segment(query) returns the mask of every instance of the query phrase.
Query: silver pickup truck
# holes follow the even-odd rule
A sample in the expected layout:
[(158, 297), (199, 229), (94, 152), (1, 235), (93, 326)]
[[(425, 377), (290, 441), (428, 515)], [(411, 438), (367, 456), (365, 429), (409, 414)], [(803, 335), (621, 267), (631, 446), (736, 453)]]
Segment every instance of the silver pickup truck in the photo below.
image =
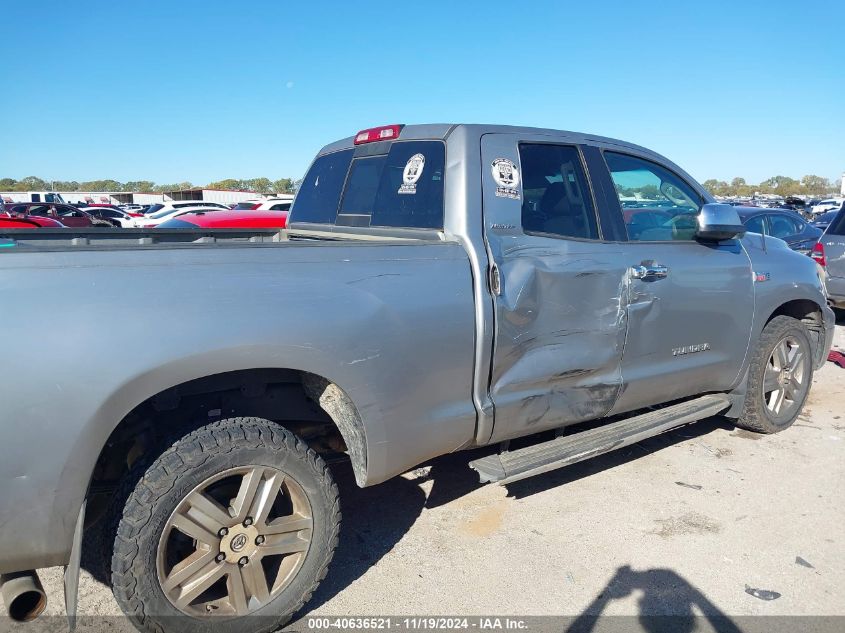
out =
[[(557, 468), (718, 413), (753, 431), (772, 434), (793, 424), (832, 342), (834, 320), (815, 261), (791, 251), (779, 240), (745, 232), (733, 208), (718, 204), (683, 170), (650, 150), (608, 138), (545, 129), (439, 124), (372, 128), (321, 149), (296, 196), (288, 231), (66, 230), (8, 231), (0, 236), (0, 286), (3, 304), (0, 448), (0, 581), (9, 612), (17, 619), (36, 617), (45, 600), (35, 569), (64, 564), (67, 610), (74, 614), (81, 545), (91, 537), (108, 555), (107, 575), (120, 606), (142, 631), (181, 630), (270, 631), (305, 604), (326, 572), (337, 542), (340, 519), (338, 492), (327, 463), (349, 459), (358, 486), (375, 485), (439, 455), (485, 445), (500, 447), (469, 463), (485, 482), (506, 483)], [(563, 428), (600, 419), (583, 432)], [(516, 450), (506, 441), (527, 436)]]

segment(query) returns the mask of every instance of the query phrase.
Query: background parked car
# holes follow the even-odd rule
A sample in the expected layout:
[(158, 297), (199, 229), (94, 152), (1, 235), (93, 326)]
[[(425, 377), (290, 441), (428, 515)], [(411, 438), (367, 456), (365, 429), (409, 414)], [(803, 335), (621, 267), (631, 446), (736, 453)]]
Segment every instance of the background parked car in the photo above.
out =
[(830, 303), (840, 309), (845, 309), (845, 207), (843, 207), (832, 221), (821, 238), (814, 246), (811, 254), (812, 258), (826, 270), (828, 299)]
[(814, 215), (818, 215), (827, 211), (834, 210), (838, 210), (842, 208), (845, 198), (833, 198), (820, 201), (812, 207), (812, 212)]
[(252, 210), (235, 210), (226, 211), (215, 211), (211, 213), (200, 211), (185, 213), (161, 223), (157, 228), (271, 228), (282, 229), (287, 226), (288, 211)]
[(109, 227), (114, 226), (109, 222), (95, 217), (83, 210), (68, 204), (38, 203), (15, 203), (6, 205), (7, 213), (14, 218), (32, 219), (41, 217), (55, 220), (67, 227)]
[(839, 212), (835, 210), (825, 212), (815, 217), (815, 219), (810, 223), (818, 229), (825, 230), (835, 218)]
[(192, 212), (203, 211), (207, 213), (215, 213), (229, 211), (228, 207), (222, 206), (202, 206), (193, 205), (189, 206), (181, 206), (177, 208), (167, 207), (154, 213), (146, 215), (144, 218), (138, 218), (136, 221), (139, 228), (152, 228), (157, 226), (167, 220), (187, 214)]
[(735, 207), (741, 219), (749, 231), (779, 238), (785, 241), (791, 249), (804, 253), (808, 255), (822, 234), (822, 230), (813, 226), (797, 213), (784, 209), (768, 209), (756, 207)]
[(240, 210), (258, 210), (262, 211), (266, 210), (275, 211), (289, 211), (294, 197), (293, 195), (285, 195), (270, 198), (254, 199), (242, 201), (233, 207), (233, 209)]
[(145, 208), (148, 208), (149, 205), (131, 204), (124, 204), (120, 205), (117, 205), (117, 208), (130, 214), (131, 215), (136, 215), (134, 214), (142, 215)]
[(162, 203), (150, 205), (149, 209), (145, 210), (145, 216), (150, 216), (159, 212), (168, 210), (192, 207), (211, 207), (225, 209), (229, 208), (227, 205), (220, 203), (197, 200), (193, 201), (182, 201)]
[(21, 229), (44, 228), (67, 228), (58, 221), (48, 218), (33, 217), (25, 218), (14, 218), (6, 216), (0, 216), (0, 229)]
[(84, 211), (95, 217), (105, 221), (116, 227), (131, 228), (138, 226), (137, 219), (126, 212), (117, 208), (103, 205), (105, 206), (99, 206), (79, 207)]

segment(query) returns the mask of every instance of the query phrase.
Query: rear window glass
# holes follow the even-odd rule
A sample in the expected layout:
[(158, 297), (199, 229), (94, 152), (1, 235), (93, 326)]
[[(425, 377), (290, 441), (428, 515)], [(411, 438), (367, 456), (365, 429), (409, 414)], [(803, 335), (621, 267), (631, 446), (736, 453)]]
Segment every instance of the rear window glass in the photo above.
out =
[(291, 211), (292, 222), (329, 223), (334, 223), (338, 208), (340, 196), (353, 154), (353, 150), (349, 149), (325, 155), (317, 159), (307, 173), (298, 192)]
[[(391, 144), (387, 154), (351, 158), (352, 150), (347, 150), (344, 159), (350, 175), (339, 176), (328, 168), (333, 166), (319, 161), (337, 156), (340, 152), (318, 159), (306, 177), (293, 205), (292, 214), (294, 222), (334, 222), (338, 225), (407, 228), (443, 228), (445, 145), (440, 141), (398, 141)], [(322, 181), (323, 191), (318, 204), (313, 202)], [(335, 165), (342, 165), (341, 158), (335, 158)]]
[(827, 234), (836, 235), (845, 235), (845, 208), (844, 210), (839, 211), (835, 219), (832, 221), (827, 230)]

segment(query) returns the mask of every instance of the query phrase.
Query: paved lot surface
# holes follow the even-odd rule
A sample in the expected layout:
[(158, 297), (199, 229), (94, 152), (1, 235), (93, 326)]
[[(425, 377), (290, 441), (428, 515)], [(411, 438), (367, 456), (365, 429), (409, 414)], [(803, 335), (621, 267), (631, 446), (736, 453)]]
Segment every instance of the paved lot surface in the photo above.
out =
[[(453, 455), (372, 489), (357, 490), (347, 472), (340, 473), (344, 518), (343, 538), (328, 577), (301, 615), (449, 614), (554, 615), (607, 614), (845, 615), (845, 370), (829, 363), (817, 375), (807, 408), (792, 429), (770, 437), (741, 432), (717, 417), (602, 457), (510, 486), (481, 486), (466, 465), (469, 455)], [(87, 615), (120, 613), (108, 588), (83, 573), (79, 612)], [(61, 615), (60, 569), (41, 574), (53, 598), (48, 612)], [(745, 589), (777, 592), (777, 599), (763, 600)], [(845, 327), (839, 325), (835, 346), (845, 349)], [(108, 628), (124, 628), (113, 620)]]

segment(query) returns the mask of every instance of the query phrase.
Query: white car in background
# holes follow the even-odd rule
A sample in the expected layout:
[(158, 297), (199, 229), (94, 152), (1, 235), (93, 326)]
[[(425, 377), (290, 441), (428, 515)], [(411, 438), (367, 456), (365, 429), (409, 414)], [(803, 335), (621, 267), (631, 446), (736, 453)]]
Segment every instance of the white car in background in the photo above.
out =
[(242, 201), (233, 207), (235, 210), (289, 211), (294, 198), (293, 195), (282, 194), (274, 197), (266, 198), (251, 199)]
[(209, 205), (209, 204), (193, 205), (181, 205), (177, 207), (169, 205), (162, 209), (141, 218), (136, 219), (138, 228), (152, 228), (163, 222), (177, 217), (184, 214), (195, 212), (212, 212), (216, 211), (229, 210), (227, 206), (220, 204)]
[(89, 214), (113, 223), (116, 222), (123, 228), (135, 228), (140, 225), (136, 222), (141, 218), (137, 218), (130, 215), (126, 211), (122, 211), (116, 208), (108, 207), (93, 207), (79, 206), (79, 208)]
[(198, 200), (190, 201), (169, 201), (169, 202), (153, 204), (146, 210), (145, 215), (148, 217), (156, 213), (176, 209), (192, 207), (208, 207), (224, 209), (229, 209), (227, 205), (221, 203)]
[(845, 198), (832, 198), (830, 199), (826, 199), (813, 206), (811, 211), (814, 216), (829, 211), (840, 209), (845, 201)]

